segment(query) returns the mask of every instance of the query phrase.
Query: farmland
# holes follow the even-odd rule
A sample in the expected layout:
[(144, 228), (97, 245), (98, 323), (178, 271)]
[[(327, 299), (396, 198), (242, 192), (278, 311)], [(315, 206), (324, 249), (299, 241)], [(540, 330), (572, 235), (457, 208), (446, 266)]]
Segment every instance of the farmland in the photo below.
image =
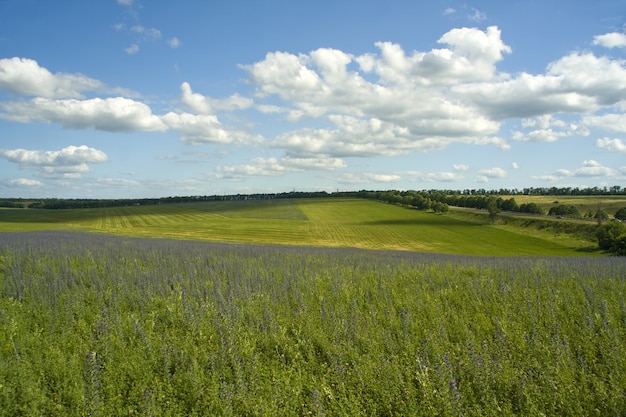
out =
[(248, 245), (120, 237), (60, 231), (0, 233), (0, 416), (31, 415), (96, 416), (137, 415), (332, 415), (369, 416), (596, 415), (621, 415), (626, 409), (626, 263), (615, 257), (482, 257), (338, 248), (313, 248)]
[(335, 198), (208, 202), (63, 210), (7, 209), (0, 210), (0, 415), (99, 416), (143, 415), (150, 416), (302, 416), (306, 415), (393, 416), (537, 416), (623, 415), (626, 410), (626, 262), (588, 250), (594, 243), (583, 238), (586, 225), (553, 220), (504, 218), (490, 223), (484, 213), (461, 209), (442, 215), (364, 199)]
[(443, 215), (368, 200), (343, 198), (297, 199), (211, 202), (83, 209), (49, 210), (21, 209), (1, 209), (0, 214), (0, 231), (47, 230), (51, 229), (76, 230), (130, 236), (153, 237), (238, 243), (252, 243), (402, 250), (473, 255), (586, 255), (595, 242), (588, 238), (560, 232), (555, 229), (542, 230), (491, 224), (483, 217), (470, 217), (458, 211)]

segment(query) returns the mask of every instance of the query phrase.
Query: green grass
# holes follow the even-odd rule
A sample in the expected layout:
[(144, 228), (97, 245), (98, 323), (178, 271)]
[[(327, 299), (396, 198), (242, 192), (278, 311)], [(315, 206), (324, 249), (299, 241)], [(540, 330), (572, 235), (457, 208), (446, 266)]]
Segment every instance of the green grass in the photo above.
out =
[(546, 213), (553, 207), (560, 204), (576, 206), (582, 213), (589, 211), (595, 213), (600, 208), (604, 210), (612, 216), (619, 208), (626, 207), (626, 196), (619, 195), (611, 196), (570, 196), (566, 195), (562, 196), (536, 196), (514, 195), (512, 196), (502, 196), (503, 199), (514, 198), (518, 204), (529, 203), (535, 203), (545, 210)]
[(551, 231), (489, 224), (485, 217), (468, 217), (453, 211), (445, 216), (362, 199), (338, 199), (308, 199), (208, 202), (181, 204), (88, 209), (56, 210), (6, 209), (0, 210), (0, 231), (14, 231), (66, 229), (130, 236), (153, 237), (239, 243), (247, 243), (388, 249), (475, 255), (566, 255), (587, 254), (581, 250), (593, 246), (593, 242), (570, 237), (566, 234), (556, 235)]
[[(0, 417), (27, 416), (386, 416), (572, 416), (622, 416), (626, 411), (626, 308), (624, 303), (626, 264), (616, 257), (475, 257), (387, 251), (218, 244), (175, 240), (141, 239), (56, 231), (45, 233), (0, 234)], [(390, 217), (382, 220), (384, 227), (412, 227), (412, 223)], [(323, 211), (331, 219), (336, 218), (320, 205), (303, 212)]]

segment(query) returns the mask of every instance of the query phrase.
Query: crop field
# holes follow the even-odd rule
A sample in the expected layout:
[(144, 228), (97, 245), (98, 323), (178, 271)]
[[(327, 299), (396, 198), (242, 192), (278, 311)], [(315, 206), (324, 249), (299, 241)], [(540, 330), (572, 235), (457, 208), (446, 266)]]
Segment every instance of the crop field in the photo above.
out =
[(514, 198), (518, 204), (529, 203), (535, 203), (547, 212), (550, 208), (559, 204), (576, 206), (582, 212), (589, 211), (594, 212), (600, 208), (610, 213), (614, 213), (619, 209), (626, 206), (626, 196), (622, 195), (604, 196), (580, 196), (560, 195), (556, 196), (552, 195), (545, 196), (531, 195), (519, 195), (507, 196), (503, 195), (502, 199)]
[(324, 199), (298, 199), (208, 202), (88, 209), (47, 210), (29, 209), (0, 209), (0, 231), (75, 230), (139, 237), (155, 237), (222, 242), (386, 249), (472, 255), (588, 255), (588, 248), (594, 246), (595, 242), (549, 231), (538, 233), (519, 227), (503, 227), (450, 214), (440, 215), (364, 199), (328, 198)]
[[(0, 416), (183, 416), (541, 416), (618, 416), (626, 414), (626, 262), (617, 257), (481, 257), (397, 251), (217, 243), (166, 239), (148, 239), (54, 230), (24, 233), (0, 233)], [(106, 210), (110, 217), (74, 218), (74, 222), (112, 227), (146, 227), (154, 222), (167, 229), (169, 209), (193, 222), (221, 216), (234, 219), (235, 214), (206, 207), (204, 218), (201, 210), (184, 212), (171, 206), (133, 217), (127, 209)], [(321, 206), (309, 205), (298, 210), (284, 206), (283, 215), (308, 230), (304, 217), (327, 216), (329, 224), (336, 216)], [(416, 223), (418, 218), (384, 220), (392, 235), (398, 227)], [(366, 221), (355, 216), (355, 224)]]

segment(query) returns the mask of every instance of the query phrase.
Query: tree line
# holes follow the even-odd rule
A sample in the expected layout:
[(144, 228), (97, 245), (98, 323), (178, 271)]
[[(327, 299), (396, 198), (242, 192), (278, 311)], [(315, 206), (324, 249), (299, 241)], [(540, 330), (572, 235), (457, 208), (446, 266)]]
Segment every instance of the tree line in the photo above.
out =
[(304, 192), (295, 190), (290, 192), (191, 196), (177, 196), (154, 198), (120, 199), (72, 199), (52, 198), (36, 199), (10, 198), (0, 199), (0, 207), (54, 209), (115, 207), (139, 205), (171, 204), (208, 201), (226, 201), (295, 198), (357, 197), (381, 200), (386, 202), (410, 206), (420, 209), (431, 209), (437, 211), (446, 211), (444, 204), (450, 206), (484, 209), (495, 206), (497, 210), (536, 214), (546, 214), (536, 203), (517, 204), (512, 196), (506, 200), (501, 196), (532, 195), (576, 196), (619, 195), (626, 195), (626, 189), (620, 186), (583, 188), (573, 187), (562, 187), (510, 189), (489, 190), (483, 189), (406, 191), (389, 190), (385, 191), (339, 191), (330, 193), (323, 191)]

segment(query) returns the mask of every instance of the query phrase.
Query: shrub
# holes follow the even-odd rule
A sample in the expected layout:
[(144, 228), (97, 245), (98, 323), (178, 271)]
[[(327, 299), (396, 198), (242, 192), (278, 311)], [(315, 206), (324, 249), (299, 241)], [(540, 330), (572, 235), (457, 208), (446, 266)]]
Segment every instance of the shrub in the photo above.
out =
[(620, 222), (611, 222), (600, 226), (596, 232), (596, 236), (598, 240), (598, 245), (601, 249), (609, 251), (614, 252), (614, 247), (619, 237), (626, 234), (626, 225)]

